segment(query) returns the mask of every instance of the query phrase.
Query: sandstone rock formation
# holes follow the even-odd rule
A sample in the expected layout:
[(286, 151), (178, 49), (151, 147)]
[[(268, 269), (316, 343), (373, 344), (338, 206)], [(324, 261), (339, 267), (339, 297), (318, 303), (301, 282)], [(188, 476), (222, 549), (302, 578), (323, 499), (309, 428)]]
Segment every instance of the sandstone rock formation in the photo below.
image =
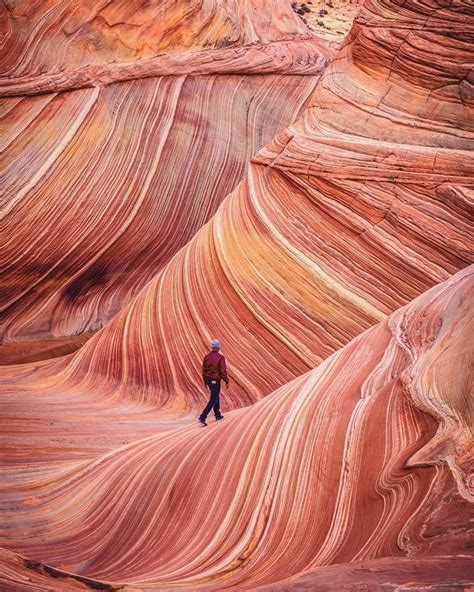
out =
[[(258, 19), (251, 18), (256, 8), (242, 2), (217, 3), (153, 2), (145, 10), (141, 4), (100, 2), (92, 8), (78, 2), (13, 3), (4, 5), (5, 50), (0, 61), (0, 88), (2, 124), (2, 236), (1, 253), (2, 289), (0, 295), (3, 359), (9, 362), (25, 360), (25, 348), (6, 346), (21, 340), (47, 357), (53, 348), (40, 340), (94, 332), (114, 316), (168, 261), (213, 214), (221, 201), (242, 178), (247, 160), (282, 128), (296, 119), (313, 91), (320, 72), (333, 53), (331, 45), (312, 36), (291, 9), (273, 0), (268, 2)], [(66, 344), (62, 343), (58, 353), (68, 353)]]
[[(437, 590), (441, 589), (445, 592), (457, 592), (461, 589), (467, 591), (474, 578), (471, 558), (467, 556), (461, 557), (441, 557), (435, 556), (419, 558), (385, 558), (377, 560), (350, 563), (311, 570), (301, 577), (268, 586), (258, 587), (258, 592), (339, 592), (343, 590), (375, 592), (388, 587), (413, 590)], [(55, 585), (60, 586), (61, 592), (71, 592), (79, 590), (100, 590), (108, 592), (119, 590), (126, 592), (137, 592), (138, 588), (133, 585), (117, 586), (68, 573), (22, 557), (4, 550), (0, 550), (0, 578), (3, 577), (9, 592), (51, 592)], [(165, 588), (160, 588), (161, 592), (166, 592)], [(453, 574), (458, 574), (454, 579)], [(144, 590), (151, 588), (140, 588)]]
[(92, 5), (84, 0), (49, 1), (32, 3), (27, 0), (5, 0), (2, 4), (2, 26), (4, 34), (4, 50), (0, 63), (2, 95), (31, 94), (100, 83), (106, 81), (167, 74), (172, 74), (256, 71), (270, 73), (291, 70), (301, 73), (316, 68), (328, 45), (314, 36), (292, 9), (290, 3), (276, 0), (209, 0), (205, 2), (176, 0), (152, 1), (147, 3), (100, 0)]
[[(12, 116), (6, 144), (25, 143), (45, 100), (71, 102), (62, 113), (63, 128), (35, 134), (41, 144), (32, 180), (12, 164), (19, 200), (7, 202), (7, 223), (16, 220), (26, 255), (10, 245), (19, 238), (9, 233), (6, 295), (21, 285), (27, 291), (8, 312), (9, 339), (93, 330), (123, 306), (114, 318), (75, 353), (61, 358), (0, 368), (3, 450), (0, 513), (1, 578), (10, 585), (46, 589), (205, 590), (331, 589), (328, 584), (380, 586), (474, 586), (470, 550), (473, 493), (472, 318), (474, 275), (472, 240), (472, 10), (467, 2), (368, 1), (331, 65), (315, 80), (330, 48), (297, 32), (287, 40), (282, 32), (253, 45), (239, 45), (252, 21), (245, 12), (225, 23), (233, 32), (229, 47), (202, 40), (161, 57), (137, 41), (148, 36), (138, 6), (127, 17), (134, 28), (118, 26), (112, 35), (110, 10), (71, 36), (73, 61), (48, 74), (42, 53), (28, 55), (31, 80), (11, 62), (10, 97), (3, 110), (32, 109), (16, 128)], [(148, 186), (174, 180), (173, 153), (147, 142), (151, 121), (155, 121), (157, 143), (167, 122), (177, 126), (175, 143), (188, 127), (172, 113), (180, 108), (176, 85), (190, 85), (189, 110), (198, 85), (218, 85), (221, 110), (238, 97), (243, 84), (223, 78), (227, 72), (266, 72), (262, 92), (273, 82), (282, 94), (272, 128), (305, 112), (252, 158), (245, 177), (183, 249), (173, 252), (179, 227), (195, 212), (196, 221), (186, 241), (213, 212), (201, 213), (209, 189), (204, 178), (192, 178), (188, 187), (201, 186), (198, 206), (181, 187), (179, 205), (164, 200), (154, 211), (152, 194), (135, 227), (134, 208), (142, 208)], [(233, 384), (224, 398), (225, 421), (202, 429), (194, 419), (206, 396), (200, 386), (200, 361), (210, 337), (222, 338)], [(136, 177), (104, 158), (109, 141), (96, 141), (104, 120), (89, 126), (98, 113), (110, 113), (104, 99), (117, 105), (118, 116), (103, 134), (122, 138), (129, 118), (137, 118), (141, 136), (112, 142)], [(134, 246), (151, 239), (159, 212), (177, 216), (174, 226), (163, 217), (167, 234), (157, 250), (163, 257), (155, 268)], [(87, 298), (65, 298), (66, 290), (101, 257), (107, 262), (107, 280), (94, 272), (83, 281), (100, 278)], [(68, 270), (58, 275), (26, 268), (34, 245), (55, 263), (64, 243)], [(80, 173), (69, 178), (66, 166), (88, 169), (101, 198), (83, 197), (95, 215), (81, 213)], [(194, 24), (208, 35), (218, 12), (240, 3), (206, 1)], [(100, 50), (93, 65), (85, 57), (91, 30)], [(218, 179), (220, 172), (197, 147), (193, 156)], [(48, 11), (40, 37), (55, 39)], [(56, 195), (60, 175), (75, 198)], [(104, 181), (113, 169), (119, 184), (111, 194)], [(149, 162), (155, 157), (160, 174), (150, 182)], [(284, 115), (284, 95), (294, 101), (293, 113)], [(291, 23), (293, 17), (278, 13), (271, 22)], [(34, 218), (40, 234), (26, 242)], [(165, 153), (169, 168), (163, 173), (158, 165)], [(181, 76), (191, 68), (207, 77)], [(23, 280), (36, 273), (32, 290)], [(59, 150), (70, 160), (55, 162)]]
[[(296, 379), (254, 405), (229, 414), (224, 422), (206, 429), (189, 426), (144, 439), (82, 463), (36, 479), (34, 487), (13, 482), (3, 500), (2, 543), (27, 556), (77, 574), (112, 583), (129, 583), (139, 589), (187, 586), (196, 589), (253, 589), (320, 566), (386, 557), (466, 554), (471, 534), (468, 521), (472, 500), (472, 407), (468, 398), (472, 366), (471, 342), (474, 265), (437, 286), (356, 339), (312, 371)], [(462, 563), (466, 571), (457, 575), (466, 578), (470, 567)]]
[(352, 562), (347, 564), (330, 566), (309, 571), (304, 575), (286, 582), (257, 588), (258, 592), (340, 592), (340, 590), (358, 592), (377, 592), (386, 589), (418, 591), (425, 590), (433, 591), (454, 592), (460, 590), (470, 590), (474, 577), (474, 569), (472, 565), (472, 558), (468, 556), (458, 557), (444, 557), (435, 556), (419, 558), (386, 558), (369, 561)]
[(10, 592), (50, 592), (55, 589), (64, 592), (73, 592), (93, 589), (107, 591), (117, 590), (108, 585), (72, 574), (68, 574), (42, 564), (28, 559), (4, 549), (0, 549), (0, 580), (3, 590)]
[[(67, 371), (67, 379), (85, 388), (100, 375), (110, 393), (123, 383), (133, 385), (134, 398), (180, 409), (191, 409), (202, 395), (194, 377), (199, 375), (200, 354), (214, 335), (219, 335), (234, 366), (235, 387), (229, 396), (231, 408), (252, 402), (310, 368), (394, 310), (473, 261), (472, 225), (473, 135), (470, 37), (460, 31), (470, 13), (467, 5), (445, 10), (439, 18), (450, 23), (441, 28), (437, 12), (430, 21), (422, 4), (412, 3), (397, 12), (395, 5), (383, 13), (377, 4), (366, 4), (347, 41), (320, 80), (302, 119), (279, 135), (253, 158), (244, 180), (224, 202), (213, 218), (114, 321), (81, 349)], [(248, 350), (254, 352), (254, 365), (247, 364)]]

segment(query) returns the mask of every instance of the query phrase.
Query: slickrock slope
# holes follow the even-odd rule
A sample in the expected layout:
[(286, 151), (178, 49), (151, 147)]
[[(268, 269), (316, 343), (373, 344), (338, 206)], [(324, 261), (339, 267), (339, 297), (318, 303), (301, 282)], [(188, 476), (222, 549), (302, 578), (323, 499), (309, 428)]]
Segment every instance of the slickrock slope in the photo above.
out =
[(112, 592), (117, 589), (100, 582), (65, 573), (28, 559), (4, 549), (0, 549), (0, 583), (2, 591), (9, 592), (50, 592), (54, 591), (69, 592), (99, 590)]
[(401, 305), (473, 261), (472, 225), (474, 176), (473, 149), (472, 40), (466, 22), (473, 23), (471, 7), (463, 2), (430, 14), (423, 3), (412, 2), (399, 9), (394, 3), (367, 3), (346, 42), (320, 80), (304, 116), (253, 157), (246, 178), (222, 205), (214, 217), (115, 320), (81, 349), (65, 373), (68, 380), (86, 390), (101, 377), (104, 393), (116, 391), (117, 385), (132, 384), (133, 398), (180, 409), (197, 407), (203, 398), (197, 380), (203, 350), (211, 337), (220, 336), (231, 364), (234, 387), (227, 397), (230, 408), (252, 402), (310, 368)]
[(391, 590), (403, 592), (457, 592), (462, 591), (471, 592), (474, 585), (474, 568), (472, 557), (468, 556), (459, 557), (435, 557), (397, 558), (389, 558), (331, 566), (313, 570), (298, 578), (269, 586), (259, 587), (257, 592), (338, 592), (350, 590), (356, 592), (380, 592), (384, 590)]
[[(95, 580), (94, 585), (138, 590), (175, 588), (252, 590), (260, 586), (295, 587), (329, 578), (344, 582), (356, 562), (368, 562), (375, 570), (370, 586), (405, 580), (402, 569), (418, 571), (412, 582), (427, 585), (428, 558), (440, 558), (461, 586), (468, 581), (473, 493), (472, 318), (474, 279), (471, 226), (474, 167), (472, 159), (472, 9), (467, 2), (368, 1), (346, 42), (313, 91), (317, 67), (306, 59), (307, 39), (287, 41), (300, 60), (270, 49), (274, 44), (202, 49), (165, 57), (165, 66), (146, 56), (114, 65), (108, 49), (95, 66), (79, 60), (67, 71), (15, 80), (24, 95), (5, 99), (6, 116), (22, 102), (41, 111), (49, 106), (34, 101), (70, 102), (56, 136), (35, 134), (46, 148), (30, 156), (36, 174), (20, 176), (26, 193), (8, 205), (7, 221), (17, 220), (26, 257), (23, 264), (8, 243), (9, 294), (14, 287), (21, 300), (9, 312), (9, 339), (72, 333), (98, 327), (143, 285), (147, 267), (141, 238), (164, 210), (179, 217), (162, 221), (172, 243), (184, 218), (202, 210), (207, 189), (184, 215), (171, 199), (154, 210), (151, 204), (134, 226), (135, 205), (154, 202), (154, 184), (163, 173), (172, 186), (176, 176), (172, 154), (149, 140), (167, 137), (179, 120), (167, 113), (180, 108), (181, 86), (205, 84), (200, 76), (157, 76), (160, 67), (194, 67), (217, 86), (224, 78), (209, 75), (209, 68), (234, 68), (241, 73), (268, 64), (265, 85), (279, 78), (278, 62), (312, 76), (281, 76), (286, 84), (292, 78), (302, 117), (253, 157), (246, 176), (186, 247), (156, 263), (161, 270), (138, 296), (75, 354), (52, 360), (0, 368), (0, 434), (3, 439), (0, 544), (34, 562), (28, 566), (20, 556), (5, 553), (1, 573), (11, 580), (30, 577), (45, 589), (54, 576), (57, 589), (86, 585), (67, 572)], [(225, 421), (201, 429), (194, 419), (206, 396), (200, 382), (200, 362), (210, 337), (222, 338), (233, 384), (223, 397)], [(70, 267), (56, 277), (45, 268), (21, 271), (34, 249), (59, 268), (58, 251)], [(100, 112), (111, 114), (115, 104), (118, 116), (103, 134), (116, 137), (114, 159), (100, 159), (110, 146), (101, 134), (103, 118), (93, 128), (86, 123)], [(91, 193), (84, 196), (77, 166), (95, 166)], [(74, 196), (63, 210), (63, 197), (48, 174), (54, 169)], [(206, 150), (189, 154), (219, 178)], [(22, 214), (37, 216), (38, 233), (21, 230)], [(121, 186), (112, 205), (107, 182), (112, 169)], [(114, 270), (93, 267), (108, 247)], [(6, 143), (27, 142), (21, 122)], [(55, 157), (58, 151), (71, 159), (72, 177)], [(127, 123), (138, 118), (138, 136), (127, 137)], [(42, 96), (44, 88), (68, 88), (72, 92)], [(99, 73), (107, 85), (88, 87)], [(185, 118), (177, 135), (181, 142), (189, 123)], [(285, 117), (281, 99), (274, 122)], [(32, 209), (34, 191), (45, 198)], [(133, 161), (133, 182), (124, 168)], [(81, 200), (95, 212), (81, 210)]]
[(243, 176), (246, 161), (300, 110), (314, 87), (316, 77), (257, 76), (237, 77), (223, 75), (203, 78), (163, 77), (39, 97), (16, 99), (8, 115), (3, 185), (6, 197), (2, 237), (2, 323), (5, 342), (71, 335), (100, 328), (172, 257), (212, 215), (221, 201)]
[(100, 0), (92, 5), (84, 0), (51, 0), (33, 3), (23, 0), (12, 1), (2, 2), (3, 27), (6, 34), (5, 44), (8, 51), (2, 55), (2, 72), (8, 72), (9, 77), (36, 74), (43, 69), (53, 73), (67, 67), (120, 62), (149, 58), (169, 50), (196, 49), (272, 41), (308, 32), (286, 2), (264, 1), (236, 2), (232, 0), (202, 2), (174, 0), (143, 2), (134, 1), (128, 2)]
[[(9, 343), (28, 340), (35, 352), (41, 352), (41, 340), (72, 336), (97, 330), (113, 317), (211, 217), (222, 200), (241, 181), (249, 158), (279, 131), (298, 117), (314, 89), (319, 74), (333, 53), (331, 45), (312, 36), (287, 4), (271, 1), (254, 19), (255, 6), (240, 1), (195, 3), (178, 2), (152, 3), (146, 9), (133, 3), (99, 2), (91, 9), (78, 2), (18, 3), (4, 6), (5, 45), (1, 63), (0, 96), (2, 166), (1, 170), (2, 202), (0, 322), (5, 351), (0, 353), (7, 362), (26, 361), (22, 352), (7, 348)], [(44, 345), (44, 356), (69, 350)], [(50, 92), (78, 88), (73, 92)], [(286, 60), (286, 49), (294, 56)]]
[[(35, 485), (35, 500), (27, 499), (21, 484), (3, 496), (2, 544), (36, 560), (82, 575), (110, 582), (128, 583), (142, 589), (181, 586), (211, 589), (252, 589), (320, 566), (386, 557), (461, 556), (469, 553), (472, 490), (473, 408), (469, 393), (474, 368), (470, 339), (473, 330), (474, 270), (474, 265), (440, 284), (359, 337), (311, 371), (250, 407), (229, 413), (225, 421), (202, 430), (199, 426), (185, 427), (133, 443)], [(464, 567), (455, 575), (461, 582), (469, 574), (469, 565), (454, 562)]]
[[(258, 588), (258, 592), (337, 592), (349, 590), (356, 592), (379, 592), (386, 589), (417, 591), (470, 592), (474, 583), (474, 569), (471, 556), (458, 556), (444, 557), (435, 556), (431, 557), (401, 558), (389, 558), (324, 567), (309, 571), (300, 577), (275, 584)], [(122, 585), (116, 586), (65, 572), (0, 549), (0, 580), (9, 592), (51, 592), (56, 589), (65, 592), (83, 590), (93, 590), (135, 592), (150, 590), (150, 586)], [(164, 592), (168, 590), (160, 586), (159, 591)], [(168, 588), (169, 591), (177, 588)]]

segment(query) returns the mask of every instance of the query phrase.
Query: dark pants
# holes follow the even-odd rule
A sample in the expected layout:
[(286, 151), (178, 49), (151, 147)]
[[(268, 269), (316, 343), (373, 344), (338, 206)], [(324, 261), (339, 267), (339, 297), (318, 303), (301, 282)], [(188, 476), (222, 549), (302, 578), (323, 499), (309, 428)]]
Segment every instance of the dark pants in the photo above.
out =
[(221, 380), (219, 379), (206, 379), (206, 384), (210, 390), (210, 397), (209, 401), (199, 417), (205, 421), (212, 408), (216, 418), (220, 418), (221, 416), (219, 404), (219, 396), (220, 392)]

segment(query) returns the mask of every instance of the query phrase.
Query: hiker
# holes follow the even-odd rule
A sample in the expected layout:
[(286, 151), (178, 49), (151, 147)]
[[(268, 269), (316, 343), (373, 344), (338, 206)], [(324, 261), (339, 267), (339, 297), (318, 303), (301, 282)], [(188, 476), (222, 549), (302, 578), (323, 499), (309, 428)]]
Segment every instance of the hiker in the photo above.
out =
[(219, 352), (221, 345), (218, 339), (211, 340), (211, 351), (204, 357), (203, 362), (202, 373), (204, 382), (210, 391), (210, 397), (209, 401), (199, 417), (199, 422), (206, 427), (206, 419), (212, 408), (217, 422), (225, 417), (220, 413), (219, 400), (220, 388), (222, 379), (226, 384), (227, 389), (229, 385), (229, 379), (227, 373), (225, 357)]

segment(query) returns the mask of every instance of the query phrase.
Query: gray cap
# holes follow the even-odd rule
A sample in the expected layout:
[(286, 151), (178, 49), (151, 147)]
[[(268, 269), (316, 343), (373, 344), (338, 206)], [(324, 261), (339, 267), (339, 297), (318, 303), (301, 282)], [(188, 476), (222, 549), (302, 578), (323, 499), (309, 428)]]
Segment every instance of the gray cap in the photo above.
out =
[(210, 344), (212, 349), (216, 349), (221, 347), (220, 341), (217, 339), (213, 339)]

